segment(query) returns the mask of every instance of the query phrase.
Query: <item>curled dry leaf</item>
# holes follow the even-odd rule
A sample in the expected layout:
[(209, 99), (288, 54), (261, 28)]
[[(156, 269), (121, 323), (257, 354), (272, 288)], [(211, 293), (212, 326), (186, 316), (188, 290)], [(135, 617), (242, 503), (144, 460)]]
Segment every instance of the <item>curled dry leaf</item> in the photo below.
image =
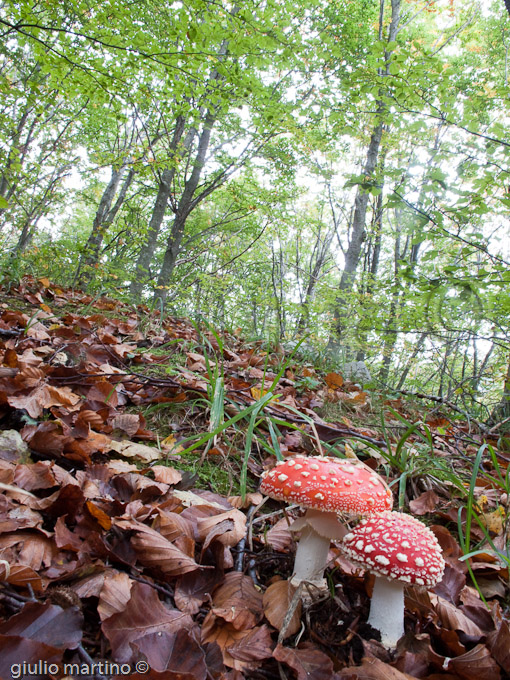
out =
[[(263, 596), (263, 604), (265, 617), (278, 631), (282, 631), (282, 625), (290, 613), (289, 609), (296, 591), (296, 588), (292, 586), (288, 580), (280, 580), (270, 585)], [(296, 607), (286, 627), (284, 639), (298, 632), (301, 624), (301, 599), (298, 599)]]
[(485, 645), (479, 644), (464, 654), (449, 660), (447, 664), (447, 670), (455, 672), (463, 680), (499, 680), (501, 677), (501, 671), (499, 665), (492, 657), (490, 652)]
[(134, 549), (140, 562), (150, 568), (156, 568), (168, 576), (176, 576), (202, 568), (192, 558), (183, 552), (158, 532), (143, 524), (132, 520), (115, 520), (115, 525), (122, 529), (134, 531), (130, 544)]
[(247, 630), (236, 629), (233, 625), (215, 617), (213, 613), (209, 612), (202, 625), (202, 642), (216, 642), (220, 647), (225, 665), (238, 671), (256, 669), (264, 659), (271, 657), (273, 644), (269, 628), (265, 625)]
[(121, 430), (131, 437), (136, 434), (140, 426), (140, 416), (135, 414), (129, 414), (123, 413), (115, 416), (112, 422), (112, 427), (115, 429)]
[(296, 674), (298, 680), (330, 680), (333, 676), (333, 664), (330, 658), (318, 649), (312, 647), (294, 648), (285, 647), (278, 645), (274, 651), (273, 656), (276, 660), (289, 666)]
[(167, 540), (173, 542), (180, 538), (185, 537), (193, 540), (195, 534), (193, 524), (191, 521), (179, 514), (174, 512), (167, 512), (159, 507), (155, 509), (158, 514), (154, 526)]
[(289, 524), (286, 518), (282, 518), (262, 537), (266, 544), (276, 551), (285, 552), (289, 550), (294, 544), (294, 538), (289, 528)]
[(228, 496), (228, 501), (235, 509), (247, 508), (251, 505), (259, 505), (264, 498), (262, 494), (257, 492), (253, 493), (247, 493), (243, 501), (243, 496)]
[(197, 521), (198, 540), (205, 541), (210, 532), (218, 525), (226, 520), (232, 520), (227, 524), (223, 524), (223, 529), (221, 533), (216, 536), (216, 540), (226, 546), (231, 547), (235, 545), (245, 536), (246, 530), (246, 516), (238, 510), (234, 509), (210, 517), (198, 518)]
[(39, 532), (31, 531), (19, 531), (17, 532), (4, 534), (0, 536), (0, 550), (7, 547), (16, 546), (18, 553), (18, 563), (29, 567), (37, 572), (42, 568), (50, 566), (53, 560), (57, 555), (58, 551), (52, 540)]
[(431, 601), (435, 604), (435, 608), (444, 627), (450, 629), (461, 631), (467, 635), (480, 638), (483, 634), (481, 629), (456, 606), (438, 595), (432, 594)]
[(43, 413), (44, 409), (48, 409), (52, 406), (63, 406), (69, 410), (75, 409), (77, 404), (81, 401), (79, 396), (75, 394), (67, 387), (59, 388), (44, 384), (40, 384), (26, 396), (14, 396), (8, 397), (8, 402), (11, 407), (18, 409), (25, 409), (30, 416), (35, 419), (40, 417)]
[(33, 589), (35, 593), (42, 593), (47, 583), (47, 579), (42, 579), (37, 572), (27, 566), (19, 564), (10, 566), (10, 572), (7, 578), (2, 579), (14, 586), (18, 586), (26, 589), (29, 585)]

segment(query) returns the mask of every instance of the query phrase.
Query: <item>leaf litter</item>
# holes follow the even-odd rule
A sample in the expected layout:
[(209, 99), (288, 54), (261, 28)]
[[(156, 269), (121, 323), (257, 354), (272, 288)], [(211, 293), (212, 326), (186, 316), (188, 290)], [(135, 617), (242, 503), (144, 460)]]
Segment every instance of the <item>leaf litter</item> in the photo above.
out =
[[(412, 479), (406, 489), (407, 511), (423, 518), (437, 535), (447, 562), (444, 580), (432, 590), (406, 589), (406, 632), (394, 653), (388, 653), (366, 622), (373, 578), (348, 563), (333, 542), (330, 552), (329, 594), (302, 606), (289, 584), (295, 547), (288, 516), (296, 517), (297, 508), (284, 512), (280, 503), (267, 504), (256, 490), (225, 494), (195, 485), (196, 479), (182, 467), (191, 435), (208, 431), (206, 400), (211, 359), (221, 353), (227, 419), (232, 405), (246, 409), (272, 390), (275, 396), (263, 411), (279, 423), (279, 455), (307, 454), (332, 441), (345, 440), (344, 455), (353, 457), (352, 440), (369, 453), (368, 464), (375, 468), (381, 456), (371, 449), (386, 446), (380, 432), (363, 414), (370, 411), (370, 395), (332, 371), (321, 377), (318, 371), (291, 361), (285, 372), (276, 373), (285, 356), (281, 348), (269, 353), (257, 343), (246, 344), (236, 335), (199, 332), (189, 321), (168, 317), (162, 322), (148, 310), (27, 278), (0, 299), (0, 677), (9, 678), (12, 663), (126, 663), (147, 662), (150, 671), (130, 677), (194, 680), (292, 679), (303, 680), (399, 680), (419, 678), (434, 680), (496, 680), (510, 677), (509, 583), (505, 513), (486, 476), (477, 481), (480, 524), (472, 523), (468, 545), (477, 545), (489, 529), (493, 540), (484, 550), (464, 561), (457, 529), (460, 504), (447, 485), (424, 475), (427, 485)], [(440, 416), (429, 423), (438, 457), (476, 451), (476, 435), (466, 444), (464, 423), (446, 433), (450, 420)], [(215, 447), (205, 450), (205, 457), (223, 467), (243, 457), (240, 427), (215, 435)], [(159, 433), (147, 413), (168, 404), (187, 413), (180, 421), (169, 409), (170, 431)], [(276, 460), (257, 442), (257, 454), (247, 457), (247, 472), (254, 480)], [(342, 405), (344, 415), (334, 423), (323, 421), (315, 412), (325, 403)], [(401, 400), (390, 403), (389, 421), (410, 406)], [(296, 389), (296, 379), (313, 375), (317, 388)], [(176, 350), (185, 357), (183, 366), (171, 364)], [(498, 464), (505, 470), (509, 461), (501, 454)]]

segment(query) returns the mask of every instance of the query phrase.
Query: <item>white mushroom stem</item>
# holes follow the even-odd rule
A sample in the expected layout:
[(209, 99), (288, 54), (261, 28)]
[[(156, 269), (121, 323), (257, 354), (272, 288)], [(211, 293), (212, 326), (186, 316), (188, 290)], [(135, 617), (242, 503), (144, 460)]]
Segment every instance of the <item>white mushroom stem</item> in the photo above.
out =
[(327, 590), (327, 585), (324, 576), (331, 540), (341, 540), (348, 530), (340, 523), (337, 514), (309, 509), (303, 517), (296, 520), (290, 527), (292, 531), (301, 531), (301, 535), (296, 552), (294, 572), (290, 582), (296, 587), (302, 582), (307, 582), (322, 590)]
[(372, 627), (381, 632), (381, 642), (386, 648), (391, 649), (395, 648), (399, 639), (404, 635), (404, 584), (402, 581), (390, 580), (384, 577), (376, 575), (368, 622)]

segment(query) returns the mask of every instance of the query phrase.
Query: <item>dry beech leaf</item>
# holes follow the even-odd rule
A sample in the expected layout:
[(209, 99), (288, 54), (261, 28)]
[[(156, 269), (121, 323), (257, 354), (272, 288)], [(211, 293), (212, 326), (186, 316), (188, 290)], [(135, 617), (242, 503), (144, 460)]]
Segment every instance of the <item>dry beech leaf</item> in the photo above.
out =
[(9, 533), (0, 535), (0, 550), (7, 547), (16, 546), (19, 551), (18, 556), (18, 563), (29, 567), (37, 572), (42, 568), (50, 566), (54, 558), (56, 558), (58, 551), (53, 541), (40, 533), (32, 531), (18, 531), (13, 534)]
[(251, 578), (240, 572), (231, 572), (226, 575), (224, 583), (213, 593), (213, 607), (212, 611), (216, 617), (220, 617), (225, 621), (232, 624), (237, 630), (246, 630), (254, 627), (263, 617), (262, 596), (256, 589)]
[(17, 409), (25, 409), (30, 416), (35, 419), (39, 418), (43, 413), (44, 409), (48, 409), (52, 406), (63, 406), (72, 411), (80, 401), (80, 397), (72, 392), (68, 387), (59, 388), (44, 384), (40, 384), (29, 395), (23, 396), (12, 396), (7, 399), (10, 406)]
[(225, 510), (225, 507), (219, 504), (214, 501), (210, 500), (190, 491), (185, 491), (174, 489), (172, 491), (172, 496), (179, 500), (184, 507), (201, 506), (209, 506), (223, 510)]
[(156, 508), (158, 515), (154, 526), (167, 540), (172, 542), (183, 537), (194, 539), (194, 530), (193, 523), (188, 519), (175, 512), (167, 512), (161, 508)]
[(344, 380), (342, 376), (337, 373), (331, 372), (326, 375), (324, 379), (328, 387), (333, 390), (339, 389), (344, 384)]
[(158, 532), (139, 522), (128, 520), (115, 520), (114, 524), (120, 528), (134, 532), (130, 540), (131, 545), (137, 554), (139, 561), (147, 567), (158, 569), (168, 576), (177, 576), (198, 569), (203, 568)]
[(218, 525), (225, 522), (225, 520), (231, 520), (229, 525), (223, 524), (223, 532), (216, 536), (216, 540), (222, 544), (229, 547), (235, 546), (245, 536), (246, 530), (246, 516), (235, 508), (211, 517), (198, 518), (197, 523), (198, 540), (204, 541), (210, 533)]
[(510, 674), (510, 626), (507, 621), (503, 620), (500, 625), (498, 630), (492, 633), (488, 637), (488, 641), (493, 657), (500, 665), (506, 673)]
[(454, 658), (450, 659), (447, 664), (447, 670), (451, 670), (464, 680), (499, 680), (501, 676), (501, 672), (497, 662), (492, 657), (490, 652), (485, 645), (479, 644), (464, 654)]
[(193, 615), (197, 614), (202, 604), (210, 599), (210, 596), (214, 589), (219, 586), (224, 577), (222, 570), (216, 569), (211, 570), (203, 570), (199, 572), (192, 572), (185, 574), (176, 581), (174, 597), (177, 608), (181, 611), (188, 614)]
[(280, 552), (287, 552), (294, 544), (294, 538), (289, 528), (288, 521), (284, 518), (282, 518), (262, 537), (266, 544), (273, 549)]
[(76, 419), (76, 426), (82, 425), (89, 426), (93, 429), (102, 427), (104, 423), (103, 418), (96, 412), (89, 409), (83, 409), (78, 415)]
[(37, 572), (27, 566), (19, 564), (11, 565), (7, 579), (5, 577), (1, 580), (5, 580), (12, 585), (26, 588), (30, 585), (34, 591), (38, 593), (42, 593), (47, 582), (47, 579), (42, 579)]
[[(287, 615), (289, 607), (296, 590), (287, 580), (280, 580), (270, 585), (263, 596), (263, 604), (265, 616), (269, 623), (279, 631), (281, 631), (283, 622)], [(301, 625), (301, 601), (299, 601), (285, 632), (284, 639), (297, 633)]]
[(436, 508), (439, 501), (439, 497), (432, 489), (423, 493), (417, 498), (409, 502), (409, 507), (413, 514), (420, 516), (434, 511)]
[(134, 436), (137, 432), (140, 426), (140, 416), (135, 414), (128, 414), (124, 413), (116, 415), (112, 422), (112, 425), (114, 429), (122, 430), (124, 432), (130, 437)]
[(51, 470), (52, 464), (48, 461), (42, 461), (28, 465), (17, 465), (14, 476), (14, 483), (24, 489), (30, 491), (37, 489), (46, 489), (51, 488), (57, 485), (56, 480)]
[(106, 463), (107, 468), (113, 473), (117, 474), (121, 474), (130, 472), (134, 472), (139, 473), (139, 468), (135, 464), (119, 459), (113, 459)]
[(182, 473), (174, 468), (162, 465), (155, 465), (150, 468), (154, 475), (155, 481), (165, 483), (170, 485), (174, 485), (179, 483), (182, 479)]
[(243, 496), (228, 496), (228, 501), (235, 509), (247, 508), (251, 505), (259, 505), (262, 501), (264, 497), (261, 493), (256, 492), (254, 493), (247, 493), (243, 502)]
[(443, 598), (435, 594), (431, 594), (431, 600), (434, 604), (435, 608), (444, 627), (449, 629), (458, 630), (470, 636), (477, 637), (481, 637), (483, 634), (480, 628), (457, 607)]
[(183, 517), (175, 512), (166, 512), (161, 508), (156, 508), (158, 515), (154, 527), (156, 529), (169, 541), (174, 541), (180, 538), (185, 537), (193, 539), (195, 535), (193, 524), (190, 520)]
[(286, 664), (297, 674), (297, 680), (330, 680), (333, 676), (333, 664), (330, 658), (323, 652), (315, 648), (310, 647), (300, 648), (289, 648), (278, 645), (273, 653), (273, 657), (278, 661)]
[(434, 592), (454, 604), (458, 602), (460, 593), (466, 584), (466, 577), (464, 573), (453, 567), (448, 563), (446, 563), (445, 569), (442, 580), (434, 587)]
[(160, 631), (146, 635), (134, 641), (132, 645), (137, 648), (152, 670), (162, 673), (164, 678), (183, 680), (205, 680), (212, 677), (208, 671), (204, 650), (186, 629), (171, 633)]
[(158, 632), (175, 633), (181, 629), (190, 630), (193, 624), (192, 618), (176, 609), (171, 609), (163, 605), (154, 589), (150, 585), (134, 582), (131, 589), (131, 597), (122, 611), (112, 615), (102, 623), (102, 630), (110, 642), (114, 660), (125, 664), (137, 659), (132, 643), (140, 640), (144, 637)]
[(70, 607), (64, 610), (59, 606), (47, 603), (29, 602), (24, 605), (21, 611), (0, 624), (0, 635), (18, 636), (33, 639), (59, 649), (74, 649), (80, 644), (82, 636), (83, 614), (75, 607)]
[(157, 449), (141, 444), (128, 441), (120, 441), (111, 440), (109, 444), (111, 450), (113, 450), (125, 457), (130, 458), (135, 458), (144, 462), (150, 462), (161, 459), (162, 453)]
[(216, 642), (220, 647), (225, 665), (239, 671), (256, 669), (264, 659), (271, 657), (273, 644), (269, 628), (265, 625), (247, 630), (238, 630), (231, 624), (226, 623), (221, 619), (217, 619), (210, 611), (204, 620), (202, 627), (202, 641), (207, 642)]
[(101, 621), (108, 619), (112, 615), (123, 611), (131, 598), (131, 589), (134, 582), (129, 577), (125, 572), (120, 572), (114, 573), (110, 572), (105, 577), (99, 596), (99, 602), (97, 608)]
[(360, 666), (351, 667), (343, 669), (339, 676), (339, 680), (346, 680), (351, 677), (355, 680), (416, 680), (415, 677), (402, 672), (386, 663), (374, 657), (364, 657)]

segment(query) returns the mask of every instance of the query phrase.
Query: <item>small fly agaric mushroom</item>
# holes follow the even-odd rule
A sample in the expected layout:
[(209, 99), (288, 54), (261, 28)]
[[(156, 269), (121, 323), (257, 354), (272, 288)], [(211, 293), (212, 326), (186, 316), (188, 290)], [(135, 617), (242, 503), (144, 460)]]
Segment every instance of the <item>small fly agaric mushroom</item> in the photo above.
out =
[(294, 571), (291, 583), (297, 587), (304, 580), (323, 590), (327, 588), (323, 577), (330, 545), (332, 539), (340, 540), (348, 531), (339, 521), (338, 514), (367, 515), (391, 509), (393, 501), (391, 492), (383, 479), (363, 463), (357, 460), (318, 456), (314, 457), (296, 456), (278, 462), (274, 468), (264, 473), (259, 491), (272, 498), (298, 504), (308, 509), (306, 514), (293, 523), (291, 530), (302, 531), (295, 558)]
[(354, 563), (375, 574), (375, 580), (368, 622), (372, 627), (380, 631), (382, 644), (390, 649), (394, 648), (404, 633), (404, 584), (411, 584), (432, 587), (442, 579), (445, 564), (437, 538), (427, 526), (414, 517), (397, 512), (385, 512), (363, 520), (349, 533), (343, 539), (339, 546), (347, 557)]

